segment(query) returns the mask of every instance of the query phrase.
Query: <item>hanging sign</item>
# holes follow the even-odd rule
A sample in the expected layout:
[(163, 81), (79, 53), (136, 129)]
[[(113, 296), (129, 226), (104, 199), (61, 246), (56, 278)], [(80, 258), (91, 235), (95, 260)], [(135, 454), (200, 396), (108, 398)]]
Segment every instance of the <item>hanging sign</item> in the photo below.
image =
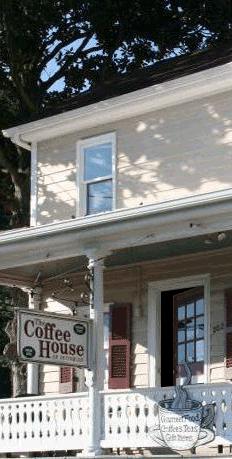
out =
[(79, 320), (73, 317), (55, 314), (42, 313), (28, 310), (17, 310), (17, 351), (19, 359), (23, 361), (66, 366), (88, 367), (88, 348), (89, 326), (88, 321)]

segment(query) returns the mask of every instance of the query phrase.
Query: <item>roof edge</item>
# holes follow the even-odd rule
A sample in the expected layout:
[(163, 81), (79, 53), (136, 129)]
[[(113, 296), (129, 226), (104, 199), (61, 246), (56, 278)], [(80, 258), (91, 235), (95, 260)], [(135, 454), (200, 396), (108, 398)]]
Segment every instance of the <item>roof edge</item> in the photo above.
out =
[(73, 132), (95, 127), (129, 118), (135, 116), (188, 102), (227, 91), (232, 89), (232, 61), (225, 64), (175, 79), (167, 81), (105, 100), (45, 118), (4, 130), (3, 134), (18, 145), (29, 150), (32, 143), (67, 134)]

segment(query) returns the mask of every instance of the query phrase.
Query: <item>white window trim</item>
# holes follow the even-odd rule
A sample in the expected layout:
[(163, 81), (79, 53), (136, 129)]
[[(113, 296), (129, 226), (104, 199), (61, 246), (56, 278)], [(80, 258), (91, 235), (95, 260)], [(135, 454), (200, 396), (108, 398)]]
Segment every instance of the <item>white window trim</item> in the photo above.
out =
[[(103, 333), (104, 333), (103, 342), (104, 350), (103, 348), (104, 356), (104, 391), (108, 391), (109, 390), (108, 386), (109, 378), (109, 346), (110, 328), (110, 324), (109, 322), (109, 327), (107, 331), (108, 332), (108, 336), (104, 336), (106, 331), (104, 326)], [(85, 306), (81, 308), (78, 308), (78, 317), (80, 320), (82, 319), (86, 320), (86, 318), (89, 318), (89, 310), (88, 306)], [(110, 306), (114, 304), (114, 303), (110, 302), (112, 303), (104, 303), (103, 314), (109, 314), (110, 316)], [(85, 370), (85, 374), (87, 375), (88, 371), (89, 370)]]
[(210, 383), (210, 274), (202, 274), (204, 275), (191, 276), (172, 279), (168, 279), (163, 281), (151, 282), (148, 285), (148, 322), (147, 331), (148, 353), (148, 370), (149, 386), (154, 387), (161, 386), (161, 336), (160, 332), (161, 328), (161, 292), (166, 291), (186, 288), (192, 288), (200, 286), (204, 286), (205, 310), (205, 343), (204, 350), (205, 354), (204, 373), (204, 383)]
[(38, 171), (37, 150), (37, 143), (33, 141), (31, 148), (31, 170), (30, 183), (31, 187), (30, 198), (30, 226), (36, 226), (37, 224), (37, 219), (38, 197), (38, 187), (37, 183)]
[[(108, 336), (106, 337), (105, 334), (105, 327), (104, 330), (104, 359), (105, 363), (104, 372), (104, 390), (107, 391), (109, 390), (109, 386), (108, 388), (109, 382), (109, 348), (110, 328), (110, 321), (109, 321), (108, 326), (109, 326), (108, 331)], [(109, 316), (109, 320), (110, 320), (110, 306), (114, 303), (104, 303), (104, 314), (108, 314)], [(105, 337), (106, 339), (106, 341), (105, 342)]]
[[(105, 143), (112, 143), (112, 175), (101, 178), (94, 179), (88, 182), (93, 183), (109, 179), (112, 179), (112, 211), (116, 209), (116, 132), (110, 132), (112, 133), (103, 134), (83, 139), (77, 142), (77, 197), (76, 212), (76, 216), (86, 216), (86, 184), (87, 182), (83, 180), (84, 174), (84, 157), (83, 152), (84, 148)], [(101, 213), (99, 212), (97, 215)]]

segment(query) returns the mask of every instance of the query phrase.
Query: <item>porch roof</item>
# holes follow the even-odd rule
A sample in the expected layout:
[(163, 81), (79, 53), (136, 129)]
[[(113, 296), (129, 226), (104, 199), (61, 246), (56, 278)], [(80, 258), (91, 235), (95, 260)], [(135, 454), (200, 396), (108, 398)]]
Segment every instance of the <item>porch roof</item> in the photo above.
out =
[[(138, 264), (144, 262), (148, 262), (199, 253), (204, 253), (209, 254), (216, 251), (224, 251), (232, 248), (232, 231), (227, 231), (224, 238), (221, 242), (218, 238), (218, 233), (213, 233), (208, 237), (204, 236), (198, 236), (165, 242), (148, 244), (147, 245), (130, 247), (113, 251), (105, 260), (105, 265), (108, 269), (121, 266)], [(0, 271), (0, 283), (18, 286), (32, 286), (36, 284), (37, 280), (43, 284), (55, 279), (61, 277), (86, 270), (88, 259), (84, 256), (79, 256), (65, 259), (61, 259), (52, 261), (49, 260), (42, 262), (21, 266)]]
[[(56, 273), (72, 270), (81, 270), (86, 263), (86, 256), (90, 255), (100, 257), (106, 254), (108, 266), (137, 262), (150, 257), (157, 258), (183, 252), (187, 253), (192, 251), (205, 250), (205, 240), (210, 235), (222, 231), (228, 231), (228, 236), (219, 245), (214, 235), (211, 249), (231, 245), (231, 213), (232, 209), (231, 190), (226, 193), (222, 192), (204, 195), (196, 198), (187, 198), (165, 203), (117, 211), (49, 224), (34, 228), (26, 228), (4, 232), (0, 234), (0, 283), (10, 283), (31, 285), (35, 282), (38, 272), (42, 272), (44, 278), (49, 277), (55, 269)], [(146, 251), (146, 246), (153, 250)]]

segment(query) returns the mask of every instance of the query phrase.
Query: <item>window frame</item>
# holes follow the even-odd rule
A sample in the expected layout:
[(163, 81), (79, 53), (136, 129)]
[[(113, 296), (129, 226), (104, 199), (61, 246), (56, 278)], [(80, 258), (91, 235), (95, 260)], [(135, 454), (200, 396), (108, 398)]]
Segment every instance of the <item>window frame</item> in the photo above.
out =
[(204, 374), (201, 381), (195, 381), (194, 383), (210, 383), (210, 368), (211, 363), (210, 358), (210, 347), (211, 343), (210, 322), (210, 274), (206, 273), (197, 275), (175, 278), (171, 278), (160, 281), (148, 282), (148, 327), (147, 332), (148, 352), (149, 358), (148, 369), (149, 387), (161, 387), (161, 334), (161, 293), (164, 291), (192, 288), (196, 287), (203, 286), (204, 290), (205, 308), (205, 343), (204, 352), (205, 356), (204, 361)]
[[(173, 368), (175, 369), (177, 365), (184, 363), (178, 361), (178, 346), (183, 344), (184, 348), (184, 355), (185, 353), (184, 361), (188, 363), (191, 368), (191, 364), (196, 367), (202, 364), (204, 365), (204, 358), (201, 360), (197, 360), (197, 343), (203, 340), (203, 350), (205, 346), (205, 297), (203, 285), (199, 287), (194, 287), (189, 291), (188, 289), (184, 292), (177, 294), (173, 296), (173, 313), (174, 335), (174, 349)], [(203, 336), (197, 338), (197, 319), (203, 318)], [(193, 337), (188, 337), (187, 333), (188, 329), (188, 324), (190, 319), (193, 319)], [(178, 336), (179, 324), (184, 324), (184, 338), (179, 341)], [(188, 350), (188, 344), (193, 344), (193, 360), (189, 361), (187, 356)], [(203, 298), (203, 311), (197, 314), (197, 301), (201, 300)], [(179, 320), (178, 316), (178, 310), (184, 307), (184, 318)], [(193, 304), (193, 313), (188, 316), (187, 309), (189, 304)]]
[[(110, 132), (110, 133), (102, 134), (82, 139), (77, 142), (77, 197), (76, 216), (91, 216), (110, 212), (116, 209), (116, 132)], [(84, 149), (88, 147), (93, 147), (96, 145), (106, 144), (104, 143), (111, 143), (112, 147), (112, 174), (107, 176), (100, 177), (90, 180), (84, 180)], [(93, 214), (87, 214), (87, 184), (98, 183), (108, 180), (112, 180), (112, 208), (110, 211), (91, 213)]]

